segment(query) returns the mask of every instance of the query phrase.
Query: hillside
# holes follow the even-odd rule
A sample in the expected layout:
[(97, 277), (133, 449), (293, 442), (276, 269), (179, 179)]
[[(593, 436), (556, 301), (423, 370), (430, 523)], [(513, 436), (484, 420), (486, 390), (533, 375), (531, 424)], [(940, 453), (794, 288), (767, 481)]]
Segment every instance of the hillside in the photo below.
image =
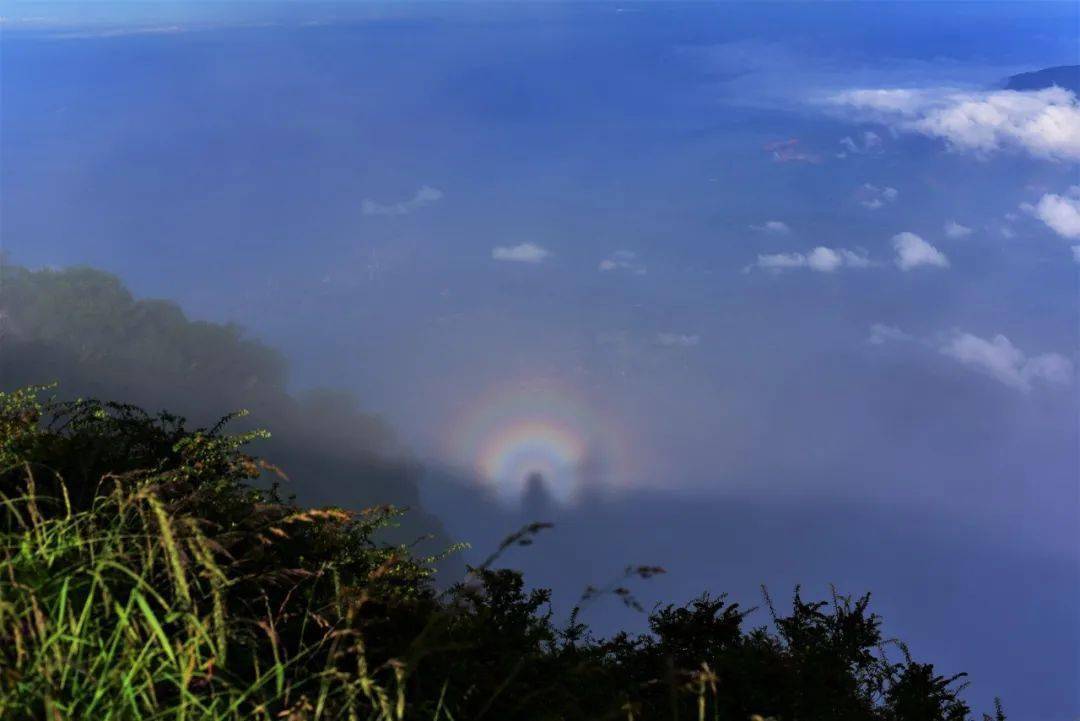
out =
[(437, 519), (421, 511), (417, 485), (420, 469), (383, 420), (362, 411), (356, 398), (331, 387), (294, 395), (287, 389), (288, 367), (282, 354), (248, 337), (239, 326), (190, 320), (176, 304), (161, 300), (135, 298), (118, 277), (88, 267), (35, 271), (11, 264), (0, 267), (3, 295), (0, 299), (0, 390), (10, 391), (27, 385), (57, 383), (60, 397), (118, 398), (151, 409), (167, 408), (197, 424), (207, 424), (238, 409), (248, 409), (272, 435), (259, 441), (259, 452), (269, 455), (303, 483), (284, 480), (282, 492), (309, 504), (332, 504), (355, 508), (390, 503), (413, 510), (404, 526), (393, 532), (395, 538), (414, 540), (417, 536), (435, 535), (437, 548), (448, 542)]

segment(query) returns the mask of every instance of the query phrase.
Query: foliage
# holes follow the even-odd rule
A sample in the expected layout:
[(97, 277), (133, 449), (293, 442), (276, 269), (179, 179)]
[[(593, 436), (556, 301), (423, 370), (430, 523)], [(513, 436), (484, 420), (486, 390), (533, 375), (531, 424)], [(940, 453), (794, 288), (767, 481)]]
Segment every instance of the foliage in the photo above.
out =
[[(0, 395), (0, 718), (95, 719), (479, 719), (534, 721), (613, 719), (784, 719), (845, 721), (959, 721), (971, 718), (955, 681), (912, 659), (903, 646), (883, 638), (867, 596), (808, 602), (796, 592), (789, 615), (779, 615), (766, 595), (773, 624), (744, 629), (748, 611), (722, 597), (703, 595), (689, 604), (653, 609), (649, 634), (595, 638), (574, 611), (565, 625), (553, 621), (547, 589), (529, 589), (518, 572), (494, 567), (498, 552), (446, 591), (437, 591), (432, 578), (433, 559), (418, 557), (407, 547), (378, 544), (375, 533), (400, 515), (388, 506), (355, 513), (338, 508), (306, 509), (250, 482), (273, 467), (243, 450), (258, 432), (229, 435), (223, 423), (190, 431), (182, 418), (99, 401), (56, 402), (33, 389)], [(605, 592), (637, 604), (621, 580), (606, 589), (588, 589), (582, 602)], [(526, 545), (545, 525), (533, 523), (503, 545)], [(662, 568), (627, 568), (627, 577), (649, 577)], [(902, 661), (889, 660), (889, 647), (900, 649)]]

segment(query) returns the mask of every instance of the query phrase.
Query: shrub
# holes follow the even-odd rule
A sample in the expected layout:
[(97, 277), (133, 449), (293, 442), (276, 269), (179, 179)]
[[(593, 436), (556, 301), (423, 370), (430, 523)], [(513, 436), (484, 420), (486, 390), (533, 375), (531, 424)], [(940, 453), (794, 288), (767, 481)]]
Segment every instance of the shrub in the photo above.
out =
[[(428, 719), (465, 720), (748, 719), (755, 715), (809, 721), (962, 721), (970, 717), (956, 681), (912, 660), (900, 643), (903, 661), (891, 661), (868, 596), (807, 603), (796, 591), (790, 615), (780, 616), (768, 601), (774, 624), (744, 630), (747, 611), (721, 597), (704, 595), (689, 604), (653, 609), (649, 634), (595, 638), (575, 613), (562, 625), (553, 622), (547, 589), (529, 589), (518, 572), (494, 567), (498, 552), (444, 592), (433, 585), (433, 558), (418, 557), (407, 547), (381, 544), (378, 533), (400, 515), (391, 506), (354, 512), (338, 508), (302, 508), (255, 481), (278, 470), (244, 451), (262, 433), (227, 434), (226, 423), (190, 430), (183, 419), (115, 403), (43, 401), (40, 388), (0, 396), (0, 719)], [(532, 524), (503, 543), (527, 545), (544, 524)], [(620, 582), (582, 598), (608, 593), (637, 604)], [(661, 568), (627, 568), (627, 576), (649, 577)]]

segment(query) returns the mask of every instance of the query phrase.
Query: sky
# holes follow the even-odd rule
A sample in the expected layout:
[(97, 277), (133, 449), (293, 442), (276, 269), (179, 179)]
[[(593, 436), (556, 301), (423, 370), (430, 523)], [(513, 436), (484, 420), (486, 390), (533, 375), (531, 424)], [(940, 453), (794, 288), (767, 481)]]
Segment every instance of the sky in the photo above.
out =
[[(174, 299), (193, 318), (238, 324), (287, 356), (292, 388), (343, 387), (388, 422), (430, 471), (424, 502), (456, 535), (481, 546), (537, 510), (557, 520), (546, 553), (512, 558), (542, 581), (592, 583), (626, 563), (661, 563), (670, 572), (641, 593), (685, 600), (706, 587), (754, 600), (758, 584), (873, 591), (890, 626), (943, 668), (972, 671), (974, 702), (1001, 695), (1016, 719), (1076, 719), (1080, 596), (1080, 398), (1077, 393), (1080, 214), (1080, 106), (1070, 90), (1003, 91), (1010, 75), (1080, 62), (1080, 10), (1075, 3), (249, 3), (3, 3), (0, 7), (2, 241), (9, 260), (32, 267), (85, 264), (115, 273), (139, 296)], [(551, 497), (539, 508), (521, 505), (525, 479), (540, 472)]]

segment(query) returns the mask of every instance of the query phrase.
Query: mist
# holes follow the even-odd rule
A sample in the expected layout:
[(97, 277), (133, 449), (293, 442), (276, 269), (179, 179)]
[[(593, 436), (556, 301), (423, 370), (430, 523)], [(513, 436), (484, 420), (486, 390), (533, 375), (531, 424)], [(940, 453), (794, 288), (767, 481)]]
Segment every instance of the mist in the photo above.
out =
[[(818, 595), (871, 592), (887, 630), (940, 668), (971, 672), (967, 697), (984, 709), (999, 695), (1021, 720), (1064, 721), (1078, 714), (1080, 567), (1080, 398), (1077, 394), (1078, 87), (1074, 70), (1010, 81), (1014, 75), (1075, 63), (1077, 7), (1064, 4), (680, 4), (165, 3), (159, 5), (14, 3), (3, 21), (0, 391), (53, 382), (60, 398), (97, 397), (183, 414), (197, 427), (244, 408), (235, 429), (266, 428), (272, 436), (251, 448), (283, 471), (282, 492), (304, 504), (409, 509), (386, 539), (430, 553), (467, 543), (439, 565), (438, 584), (448, 588), (526, 523), (552, 522), (528, 548), (509, 548), (496, 565), (523, 570), (529, 586), (553, 588), (552, 613), (566, 618), (588, 587), (607, 587), (635, 564), (660, 565), (666, 573), (630, 584), (643, 609), (725, 592), (769, 623), (761, 588), (787, 599), (798, 584)], [(606, 595), (581, 611), (600, 633), (646, 630), (647, 616)]]

